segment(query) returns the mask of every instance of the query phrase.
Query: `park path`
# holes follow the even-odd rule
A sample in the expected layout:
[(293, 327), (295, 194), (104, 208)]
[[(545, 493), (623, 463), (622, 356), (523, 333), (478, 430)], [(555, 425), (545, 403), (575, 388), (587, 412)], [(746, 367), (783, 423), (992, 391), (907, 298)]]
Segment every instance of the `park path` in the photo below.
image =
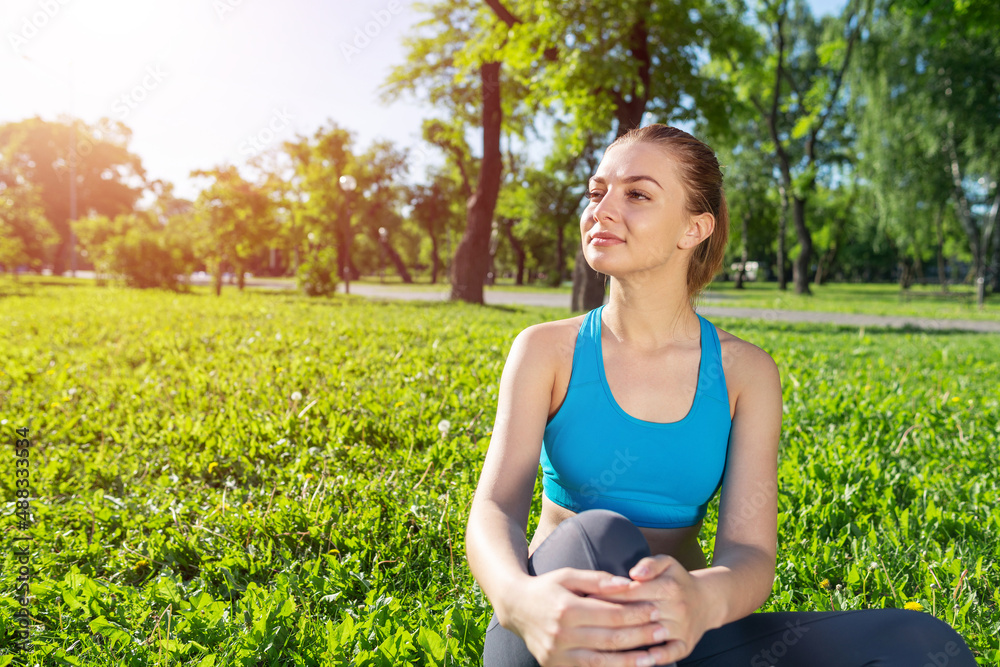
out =
[[(912, 316), (887, 316), (877, 315), (722, 306), (726, 298), (705, 296), (697, 309), (704, 317), (729, 317), (745, 319), (760, 319), (772, 321), (839, 324), (849, 326), (875, 326), (897, 328), (910, 327), (926, 330), (941, 330), (1000, 333), (1000, 322), (972, 320), (927, 318)], [(487, 305), (516, 305), (568, 307), (570, 295), (562, 293), (507, 291), (489, 289), (484, 296)], [(434, 291), (399, 289), (392, 286), (366, 283), (351, 283), (350, 293), (369, 298), (436, 301), (447, 301), (450, 292), (446, 289)], [(247, 280), (247, 287), (278, 289), (296, 289), (293, 282), (254, 277)], [(192, 280), (192, 284), (210, 285), (210, 278), (198, 276)], [(93, 271), (77, 271), (77, 277), (94, 278)], [(337, 292), (343, 293), (345, 287), (342, 283), (337, 286)]]
[[(771, 321), (838, 324), (850, 326), (869, 326), (899, 328), (910, 327), (926, 330), (952, 330), (991, 333), (1000, 333), (1000, 322), (956, 319), (940, 319), (910, 316), (895, 316), (738, 307), (715, 305), (724, 299), (705, 297), (697, 309), (704, 317), (729, 317), (745, 319), (761, 319)], [(560, 307), (568, 307), (570, 298), (568, 294), (490, 290), (485, 291), (484, 298), (487, 305), (522, 305)], [(446, 301), (449, 297), (448, 290), (426, 291), (395, 289), (391, 286), (351, 283), (350, 293), (370, 298), (413, 300)], [(337, 290), (343, 292), (342, 283)]]

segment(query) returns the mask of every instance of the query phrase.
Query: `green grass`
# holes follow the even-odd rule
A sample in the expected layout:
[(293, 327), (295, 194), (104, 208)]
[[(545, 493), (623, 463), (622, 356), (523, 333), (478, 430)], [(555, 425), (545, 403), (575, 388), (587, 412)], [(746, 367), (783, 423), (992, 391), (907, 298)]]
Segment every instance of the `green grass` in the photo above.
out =
[[(39, 665), (331, 665), (478, 664), (490, 608), (464, 562), (464, 524), (494, 418), (500, 372), (513, 335), (531, 323), (568, 316), (562, 309), (480, 307), (444, 302), (368, 302), (355, 296), (309, 300), (292, 293), (207, 294), (5, 284), (0, 308), (6, 331), (0, 342), (0, 390), (4, 436), (13, 446), (16, 426), (31, 430), (33, 640)], [(813, 610), (896, 607), (913, 600), (959, 629), (984, 665), (1000, 662), (1000, 609), (998, 462), (1000, 336), (900, 331), (719, 319), (716, 324), (770, 351), (781, 369), (785, 403), (780, 470), (780, 545), (775, 588), (764, 610)], [(0, 597), (0, 667), (12, 652), (14, 595)], [(0, 522), (7, 537), (21, 535), (14, 512), (13, 462), (0, 480), (7, 511)], [(4, 591), (14, 590), (16, 568), (8, 549), (0, 579)], [(713, 503), (703, 535), (709, 554), (716, 518)], [(536, 485), (532, 526), (537, 520), (541, 485)]]

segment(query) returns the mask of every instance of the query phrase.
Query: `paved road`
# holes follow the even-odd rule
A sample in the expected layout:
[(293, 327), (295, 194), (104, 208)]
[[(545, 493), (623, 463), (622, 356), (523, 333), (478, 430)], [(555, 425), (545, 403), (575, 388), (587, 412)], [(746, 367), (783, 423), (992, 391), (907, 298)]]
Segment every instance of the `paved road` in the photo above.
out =
[[(726, 302), (724, 297), (704, 297), (697, 311), (706, 317), (728, 317), (793, 322), (832, 323), (854, 326), (911, 327), (929, 330), (956, 330), (993, 333), (1000, 333), (1000, 321), (988, 321), (926, 318), (911, 316), (891, 316), (738, 307), (717, 305)], [(487, 290), (483, 296), (488, 305), (527, 305), (561, 307), (568, 306), (570, 296), (566, 294)], [(371, 298), (444, 301), (450, 296), (447, 290), (435, 292), (402, 290), (387, 286), (352, 283), (350, 293)], [(342, 283), (337, 290), (343, 292)]]
[[(910, 316), (892, 316), (770, 309), (724, 306), (727, 297), (717, 296), (705, 296), (697, 311), (706, 317), (726, 317), (793, 322), (832, 323), (853, 326), (911, 327), (928, 330), (956, 330), (991, 333), (1000, 333), (1000, 321), (989, 321), (925, 318)], [(568, 294), (491, 290), (486, 290), (484, 298), (488, 305), (521, 305), (567, 307), (570, 299)], [(431, 291), (411, 290), (364, 283), (352, 283), (350, 289), (352, 294), (373, 298), (415, 300), (446, 301), (449, 296), (449, 290)], [(294, 284), (288, 281), (277, 281), (254, 277), (247, 280), (247, 286), (253, 288), (294, 289)], [(208, 276), (192, 279), (192, 284), (205, 285), (212, 284)], [(93, 272), (77, 271), (77, 277), (93, 278)], [(345, 291), (342, 283), (337, 286), (338, 293)], [(232, 289), (227, 282), (226, 289)]]

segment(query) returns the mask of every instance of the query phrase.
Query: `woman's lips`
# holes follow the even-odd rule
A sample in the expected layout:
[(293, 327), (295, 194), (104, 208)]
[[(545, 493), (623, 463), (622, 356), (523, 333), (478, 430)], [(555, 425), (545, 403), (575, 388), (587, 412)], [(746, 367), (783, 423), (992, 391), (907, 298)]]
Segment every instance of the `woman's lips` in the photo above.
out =
[(591, 238), (590, 244), (597, 246), (610, 246), (624, 243), (624, 241), (615, 237), (609, 236), (595, 236)]

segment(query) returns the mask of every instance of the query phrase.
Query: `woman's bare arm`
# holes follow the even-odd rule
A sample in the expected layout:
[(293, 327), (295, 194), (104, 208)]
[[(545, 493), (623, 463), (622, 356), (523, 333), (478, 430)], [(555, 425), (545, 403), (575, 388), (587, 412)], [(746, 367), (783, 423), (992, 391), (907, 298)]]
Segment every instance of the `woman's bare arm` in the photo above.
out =
[(691, 572), (702, 585), (714, 614), (710, 626), (717, 627), (748, 615), (764, 604), (773, 586), (777, 543), (777, 456), (782, 417), (782, 393), (778, 369), (770, 355), (755, 346), (741, 341), (737, 356), (740, 387), (730, 433), (728, 461), (721, 496), (719, 516), (712, 567)]
[(471, 571), (495, 609), (502, 625), (507, 621), (507, 596), (518, 589), (518, 584), (528, 577), (526, 529), (555, 373), (551, 344), (545, 338), (551, 338), (540, 324), (523, 330), (512, 343), (501, 377), (496, 418), (490, 443), (470, 512), (466, 533), (466, 554)]

